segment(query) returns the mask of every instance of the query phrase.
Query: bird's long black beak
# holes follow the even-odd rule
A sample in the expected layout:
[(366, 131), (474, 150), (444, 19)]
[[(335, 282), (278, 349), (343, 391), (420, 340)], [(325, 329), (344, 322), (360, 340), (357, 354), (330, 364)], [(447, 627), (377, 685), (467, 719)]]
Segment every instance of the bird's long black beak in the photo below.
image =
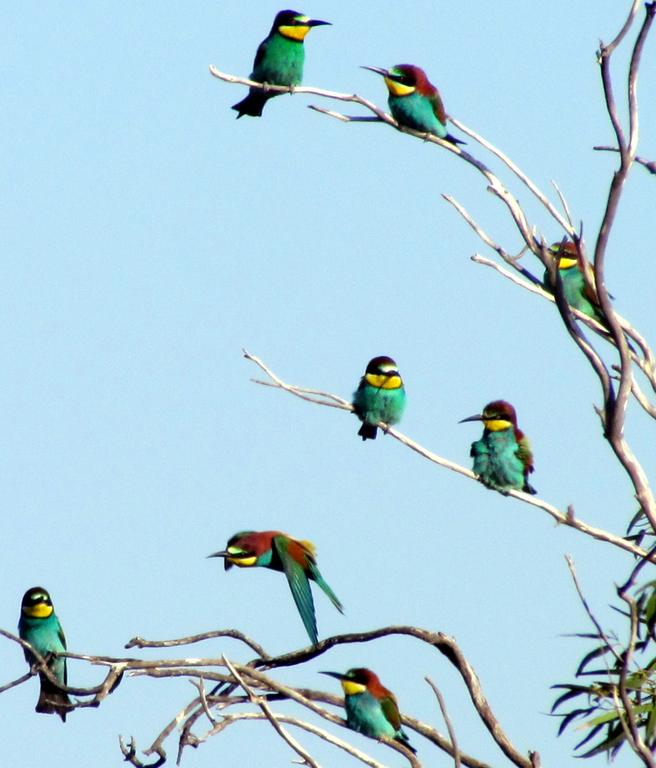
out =
[(326, 21), (314, 19), (310, 19), (307, 23), (306, 21), (307, 26), (312, 27), (324, 25), (332, 25), (332, 23)]
[(320, 674), (323, 674), (337, 679), (341, 681), (342, 680), (346, 679), (346, 675), (342, 673), (335, 672), (329, 671), (320, 671)]
[(462, 423), (476, 421), (483, 421), (483, 419), (482, 415), (478, 414), (462, 419), (457, 423)]
[(231, 568), (233, 564), (227, 559), (230, 555), (230, 553), (226, 551), (219, 551), (206, 556), (209, 558), (218, 557), (225, 558), (224, 563), (224, 568), (226, 571)]
[(377, 67), (373, 67), (364, 65), (361, 65), (361, 68), (374, 72), (384, 77), (389, 77), (389, 71), (385, 69)]

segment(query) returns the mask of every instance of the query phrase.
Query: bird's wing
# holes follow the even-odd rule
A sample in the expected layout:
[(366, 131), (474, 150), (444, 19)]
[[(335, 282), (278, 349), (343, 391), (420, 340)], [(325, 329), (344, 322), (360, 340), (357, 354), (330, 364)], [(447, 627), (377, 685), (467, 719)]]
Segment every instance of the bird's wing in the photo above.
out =
[(308, 567), (309, 574), (311, 579), (314, 580), (329, 598), (335, 607), (343, 614), (343, 607), (340, 601), (322, 576), (316, 564), (313, 560), (309, 560)]
[(516, 430), (516, 438), (518, 445), (516, 453), (517, 457), (521, 460), (528, 472), (532, 472), (534, 471), (532, 450), (528, 439), (520, 430)]
[(386, 718), (396, 731), (400, 730), (401, 723), (398, 705), (394, 696), (391, 692), (386, 697), (381, 700), (381, 707)]
[(318, 637), (313, 599), (310, 584), (303, 565), (301, 563), (306, 556), (305, 551), (298, 542), (282, 536), (275, 536), (272, 543), (278, 554), (288, 581), (292, 595), (305, 627), (312, 642), (316, 645)]
[(479, 439), (471, 444), (470, 455), (472, 457), (479, 457), (486, 454), (489, 454), (489, 449), (486, 443), (483, 439)]
[(435, 93), (430, 98), (433, 107), (433, 111), (435, 115), (442, 125), (446, 127), (446, 115), (442, 100), (437, 89)]
[(258, 68), (262, 63), (266, 50), (267, 46), (266, 45), (268, 38), (263, 41), (259, 45), (256, 53), (253, 65), (253, 69), (250, 79), (254, 79), (255, 74)]
[(61, 624), (57, 617), (57, 636), (64, 650), (66, 650), (67, 646), (65, 636)]

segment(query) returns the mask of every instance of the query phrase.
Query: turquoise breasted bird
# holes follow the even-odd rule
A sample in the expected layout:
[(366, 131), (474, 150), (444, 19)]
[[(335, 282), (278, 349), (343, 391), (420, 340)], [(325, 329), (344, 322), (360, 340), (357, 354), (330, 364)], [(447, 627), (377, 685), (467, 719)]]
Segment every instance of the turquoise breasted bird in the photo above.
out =
[(470, 455), (474, 458), (473, 470), (481, 482), (491, 489), (506, 492), (510, 489), (517, 489), (533, 495), (537, 491), (528, 483), (528, 474), (534, 471), (532, 451), (528, 439), (518, 427), (515, 409), (509, 402), (498, 400), (487, 404), (481, 414), (462, 419), (460, 423), (472, 421), (481, 421), (485, 424), (482, 438), (472, 443)]
[[(55, 613), (49, 593), (43, 587), (33, 587), (24, 594), (21, 605), (21, 612), (18, 628), (20, 638), (29, 643), (48, 662), (48, 666), (60, 683), (65, 686), (67, 682), (66, 657), (53, 658), (52, 654), (66, 652), (66, 641), (59, 619)], [(67, 712), (73, 706), (67, 694), (55, 686), (44, 674), (40, 672), (40, 694), (35, 710), (41, 713), (56, 713), (65, 721)], [(35, 660), (35, 656), (25, 649), (25, 658), (31, 665)]]
[(388, 89), (388, 104), (392, 115), (399, 125), (418, 131), (428, 133), (453, 144), (463, 144), (466, 143), (452, 136), (447, 130), (444, 106), (438, 90), (429, 80), (425, 72), (419, 67), (408, 64), (399, 64), (388, 70), (370, 66), (362, 67), (383, 76)]
[(327, 671), (321, 673), (340, 680), (345, 696), (345, 706), (348, 727), (355, 731), (375, 739), (385, 737), (396, 740), (416, 754), (416, 750), (411, 746), (407, 735), (402, 728), (398, 705), (395, 695), (382, 685), (377, 675), (367, 668), (351, 668), (345, 674)]
[(226, 550), (213, 553), (209, 557), (224, 557), (224, 566), (227, 571), (234, 565), (240, 567), (264, 567), (282, 572), (286, 575), (292, 595), (306, 630), (313, 644), (317, 644), (318, 638), (316, 620), (310, 580), (318, 584), (338, 610), (343, 614), (343, 606), (333, 591), (323, 578), (316, 563), (316, 553), (314, 545), (310, 541), (298, 540), (278, 531), (241, 531), (232, 536), (227, 543)]
[(363, 423), (358, 433), (363, 440), (376, 438), (377, 432), (377, 423), (382, 421), (387, 424), (392, 425), (399, 422), (405, 409), (406, 395), (402, 379), (396, 363), (392, 358), (385, 356), (379, 356), (370, 360), (365, 371), (353, 396), (353, 404), (355, 413)]
[[(250, 79), (258, 82), (276, 85), (293, 86), (298, 85), (302, 82), (304, 59), (304, 39), (312, 27), (331, 24), (328, 22), (312, 19), (294, 10), (281, 10), (276, 16), (269, 34), (258, 47)], [(238, 112), (237, 119), (244, 115), (261, 116), (263, 108), (268, 100), (282, 94), (250, 88), (247, 97), (231, 107)]]
[[(590, 265), (584, 262), (575, 245), (572, 241), (566, 240), (552, 244), (549, 249), (550, 254), (557, 260), (557, 266), (562, 281), (563, 293), (565, 299), (569, 305), (601, 323), (605, 322), (594, 287), (594, 279)], [(543, 285), (546, 290), (553, 294), (555, 287), (547, 268), (544, 274)], [(586, 284), (581, 266), (590, 276), (590, 285)]]

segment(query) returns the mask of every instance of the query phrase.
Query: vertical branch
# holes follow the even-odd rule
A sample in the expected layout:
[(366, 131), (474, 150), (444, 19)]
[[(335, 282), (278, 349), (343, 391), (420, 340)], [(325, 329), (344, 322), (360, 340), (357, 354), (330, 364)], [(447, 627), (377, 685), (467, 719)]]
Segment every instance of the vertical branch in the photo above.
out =
[(637, 148), (639, 124), (638, 119), (637, 80), (644, 45), (656, 13), (656, 1), (645, 4), (645, 17), (633, 48), (628, 77), (629, 136), (628, 145), (618, 116), (613, 91), (610, 67), (611, 55), (628, 31), (637, 13), (637, 5), (634, 1), (626, 22), (618, 35), (610, 45), (601, 47), (599, 54), (602, 81), (608, 113), (617, 137), (620, 157), (620, 166), (613, 174), (605, 210), (596, 245), (594, 257), (594, 276), (599, 302), (620, 355), (620, 380), (616, 395), (606, 398), (604, 411), (606, 436), (620, 462), (627, 472), (635, 489), (637, 498), (653, 529), (656, 530), (656, 503), (645, 473), (624, 439), (624, 427), (626, 412), (633, 385), (630, 350), (618, 319), (613, 309), (605, 283), (605, 258), (610, 233), (615, 220), (625, 182), (633, 164)]
[(430, 677), (425, 677), (425, 680), (429, 685), (433, 691), (438, 701), (439, 706), (447, 727), (453, 750), (454, 764), (454, 768), (461, 768), (461, 757), (454, 729), (446, 707), (446, 704), (440, 691)]

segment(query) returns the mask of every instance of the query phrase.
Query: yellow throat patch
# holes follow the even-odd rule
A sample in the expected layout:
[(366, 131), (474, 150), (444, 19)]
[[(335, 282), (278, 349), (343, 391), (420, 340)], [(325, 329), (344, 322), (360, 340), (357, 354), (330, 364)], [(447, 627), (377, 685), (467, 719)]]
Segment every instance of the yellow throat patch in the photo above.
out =
[(366, 686), (360, 683), (355, 682), (350, 680), (341, 680), (341, 684), (345, 694), (348, 695), (352, 695), (361, 693), (366, 690)]
[(390, 78), (385, 77), (384, 79), (388, 89), (391, 94), (395, 96), (403, 96), (408, 95), (412, 93), (416, 90), (414, 86), (410, 86), (402, 84)]
[(512, 423), (510, 421), (502, 419), (484, 419), (485, 428), (492, 432), (504, 430), (508, 429), (512, 427)]
[(560, 257), (558, 261), (558, 265), (559, 269), (570, 269), (578, 264), (578, 260), (573, 258), (565, 257)]
[(387, 390), (398, 389), (402, 386), (402, 381), (400, 375), (388, 375), (366, 374), (365, 377), (366, 382), (371, 386), (379, 389), (383, 389)]
[(305, 25), (292, 26), (290, 25), (283, 25), (278, 28), (278, 32), (283, 36), (290, 39), (302, 42), (312, 27)]
[(45, 603), (38, 603), (32, 606), (26, 607), (23, 609), (25, 614), (31, 617), (36, 618), (46, 618), (50, 616), (54, 610), (52, 606)]
[(254, 555), (247, 556), (237, 548), (229, 547), (227, 551), (230, 556), (226, 559), (231, 563), (239, 567), (246, 567), (253, 566), (258, 558)]

